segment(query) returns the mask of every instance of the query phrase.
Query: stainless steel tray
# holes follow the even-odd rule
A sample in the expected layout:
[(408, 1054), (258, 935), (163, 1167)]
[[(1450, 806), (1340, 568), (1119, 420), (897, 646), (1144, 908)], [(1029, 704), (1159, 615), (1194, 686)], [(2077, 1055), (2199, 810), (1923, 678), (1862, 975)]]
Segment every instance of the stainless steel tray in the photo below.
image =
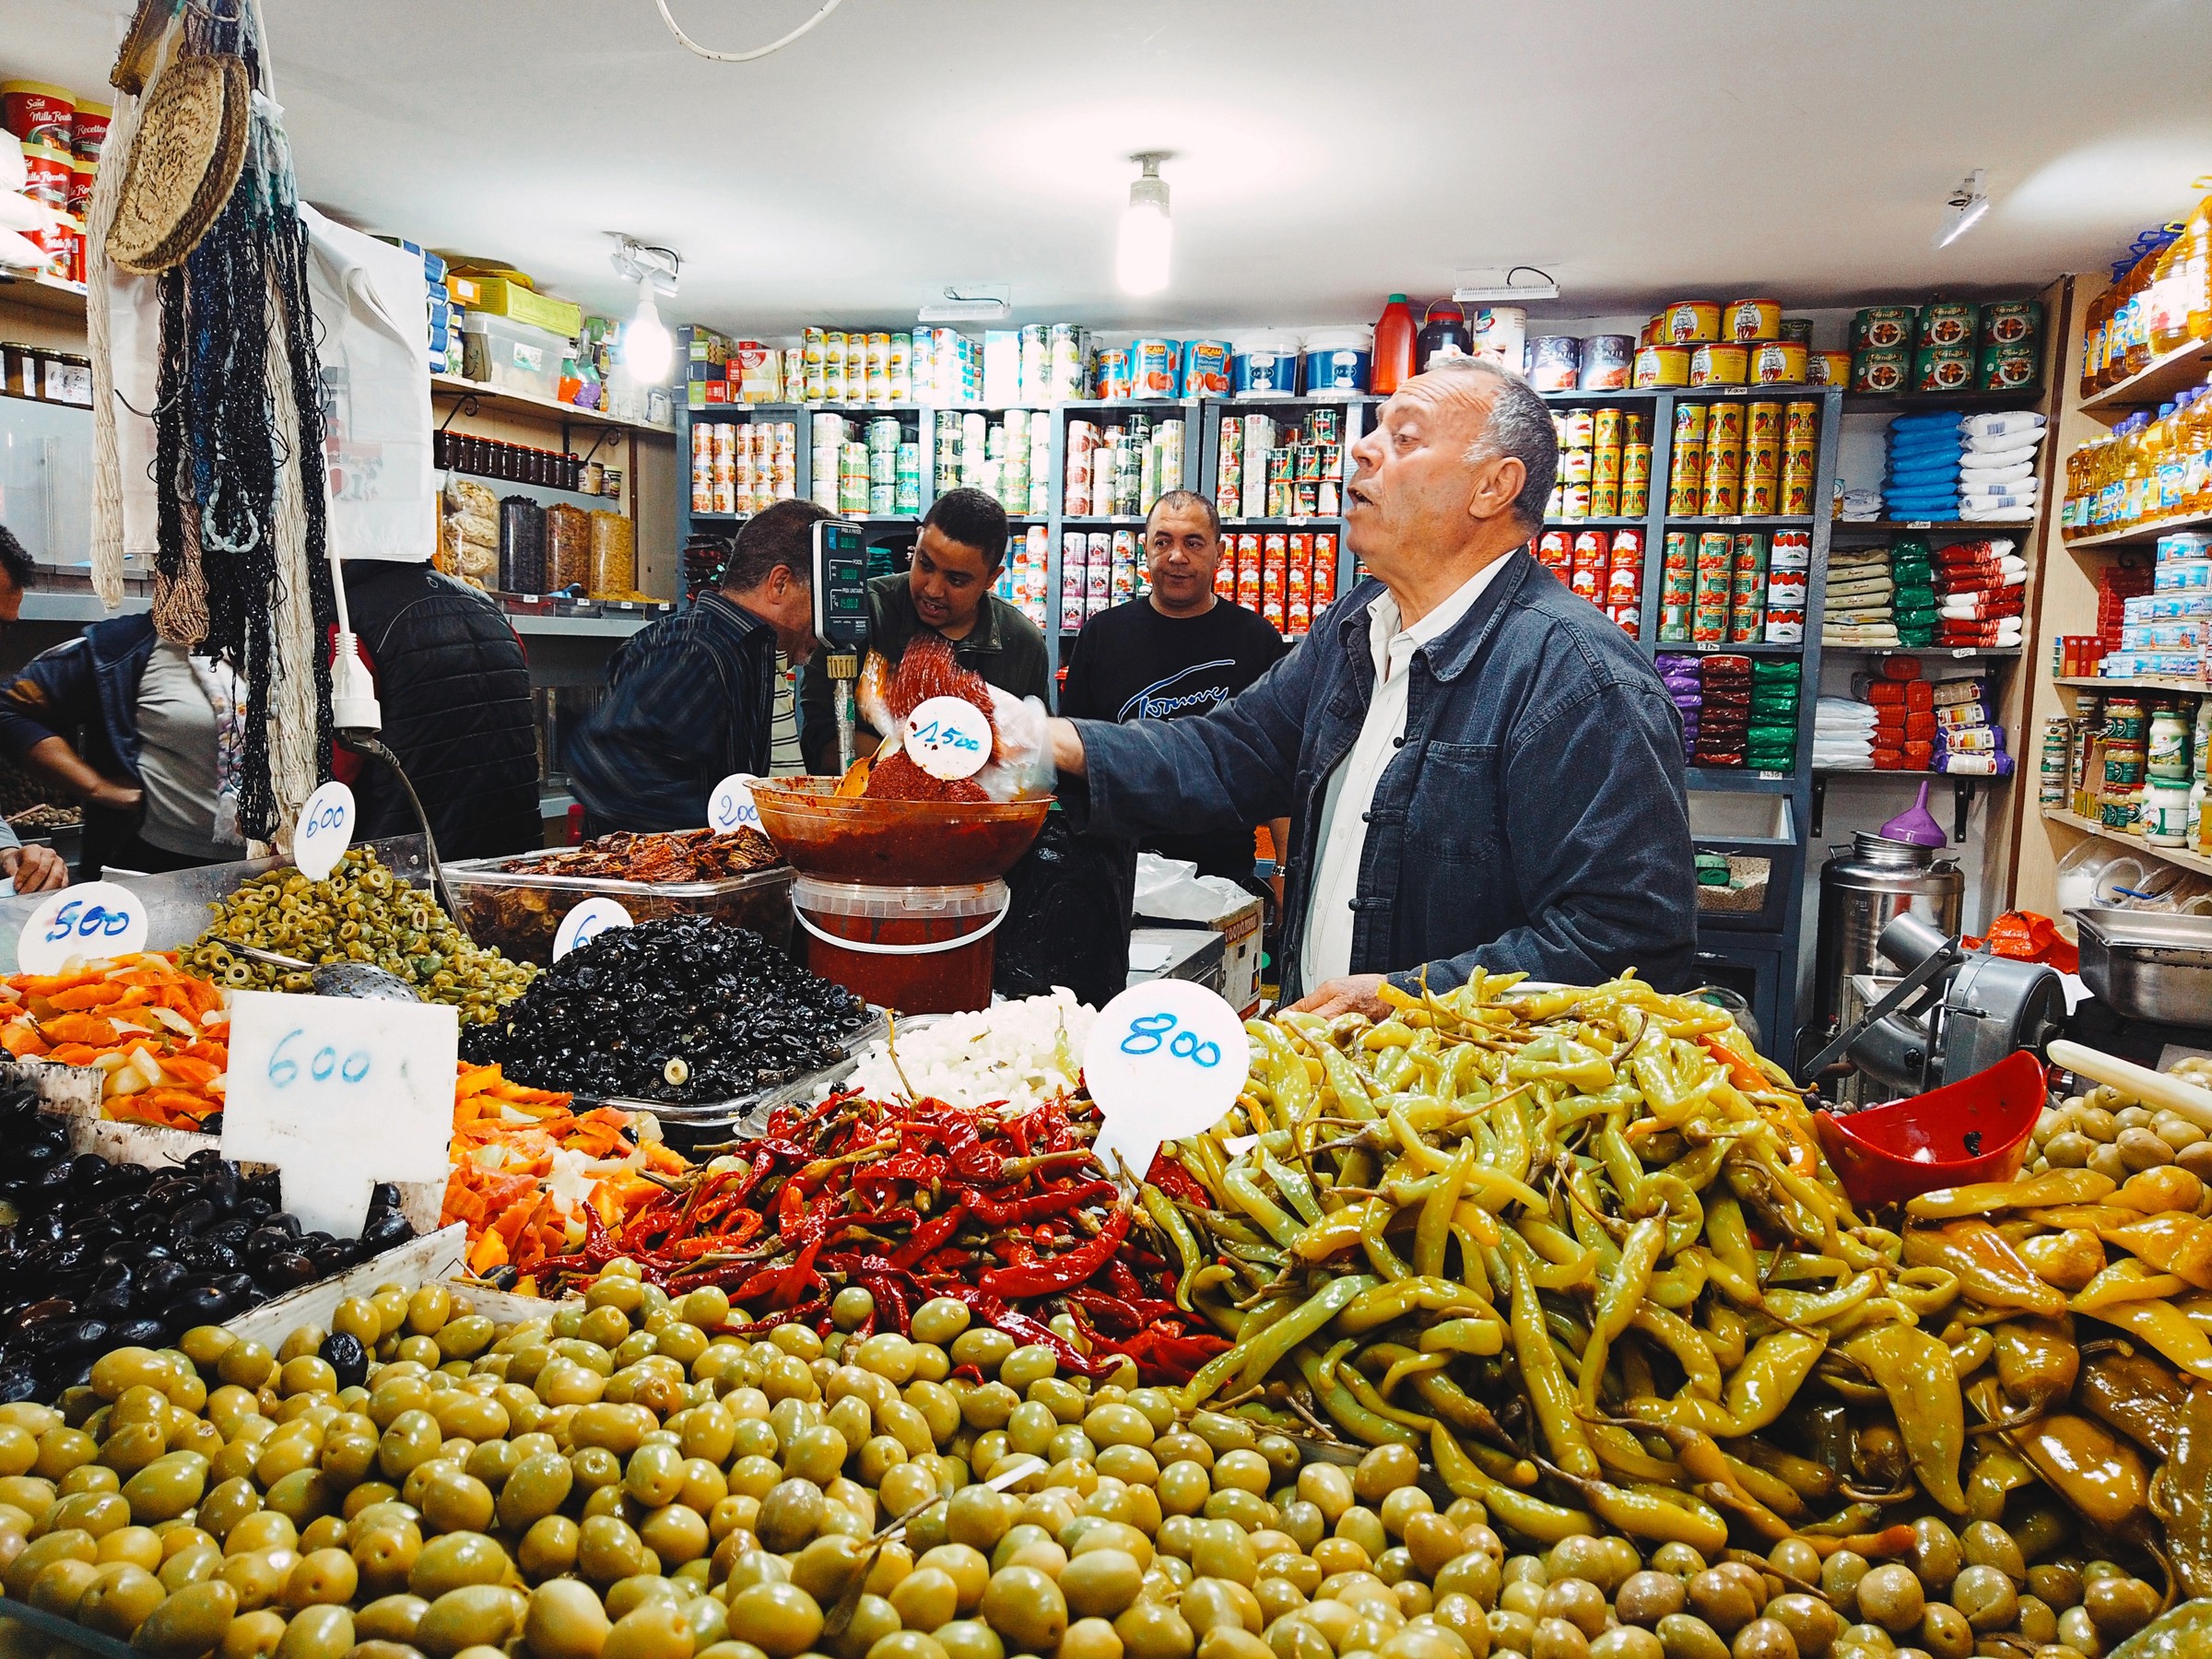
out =
[(2067, 912), (2077, 924), (2081, 977), (2093, 993), (2123, 1018), (2181, 1027), (2212, 1027), (2212, 918), (2171, 912), (2082, 907)]

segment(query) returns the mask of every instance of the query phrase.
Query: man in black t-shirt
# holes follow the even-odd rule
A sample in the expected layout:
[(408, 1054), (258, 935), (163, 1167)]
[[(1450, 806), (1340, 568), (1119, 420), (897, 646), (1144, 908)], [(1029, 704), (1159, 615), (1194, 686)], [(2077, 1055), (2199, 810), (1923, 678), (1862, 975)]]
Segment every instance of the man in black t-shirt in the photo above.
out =
[[(1145, 553), (1151, 592), (1088, 618), (1070, 653), (1058, 712), (1064, 716), (1124, 722), (1203, 715), (1245, 689), (1288, 653), (1288, 642), (1261, 615), (1217, 595), (1214, 583), (1222, 550), (1218, 512), (1212, 500), (1195, 492), (1177, 489), (1159, 498), (1147, 521)], [(1254, 872), (1253, 834), (1248, 830), (1241, 833), (1164, 837), (1143, 843), (1144, 850), (1197, 864), (1198, 872), (1250, 884)], [(1287, 841), (1287, 821), (1272, 827), (1279, 858)]]

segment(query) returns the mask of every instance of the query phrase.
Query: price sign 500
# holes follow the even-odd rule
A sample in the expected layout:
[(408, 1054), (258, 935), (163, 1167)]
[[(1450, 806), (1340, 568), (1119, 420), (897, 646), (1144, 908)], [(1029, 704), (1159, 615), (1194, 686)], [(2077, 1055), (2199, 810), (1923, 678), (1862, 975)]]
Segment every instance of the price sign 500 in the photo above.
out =
[(73, 937), (84, 940), (118, 937), (129, 929), (133, 918), (124, 912), (109, 910), (97, 903), (88, 905), (73, 899), (57, 912), (42, 935), (44, 941), (56, 942)]
[(68, 959), (128, 956), (145, 949), (147, 927), (144, 904), (136, 894), (117, 883), (98, 880), (47, 894), (24, 923), (17, 941), (18, 969), (26, 973), (47, 974), (58, 972)]
[(335, 1076), (345, 1085), (359, 1084), (367, 1078), (372, 1068), (371, 1055), (364, 1049), (350, 1050), (342, 1056), (336, 1045), (325, 1043), (316, 1048), (305, 1063), (288, 1051), (303, 1034), (302, 1029), (295, 1028), (279, 1040), (272, 1051), (265, 1073), (273, 1088), (287, 1089), (299, 1079), (304, 1063), (308, 1075), (316, 1083), (327, 1082)]

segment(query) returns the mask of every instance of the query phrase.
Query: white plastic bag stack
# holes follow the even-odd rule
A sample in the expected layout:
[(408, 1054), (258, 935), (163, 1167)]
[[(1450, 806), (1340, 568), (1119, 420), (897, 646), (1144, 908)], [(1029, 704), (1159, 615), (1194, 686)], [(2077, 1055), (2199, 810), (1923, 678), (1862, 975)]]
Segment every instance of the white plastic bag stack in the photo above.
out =
[(1959, 510), (1961, 522), (2025, 522), (2033, 519), (2039, 501), (2038, 457), (2044, 436), (2045, 417), (2031, 410), (1970, 415), (1960, 419), (1959, 428), (1963, 445), (1959, 480)]

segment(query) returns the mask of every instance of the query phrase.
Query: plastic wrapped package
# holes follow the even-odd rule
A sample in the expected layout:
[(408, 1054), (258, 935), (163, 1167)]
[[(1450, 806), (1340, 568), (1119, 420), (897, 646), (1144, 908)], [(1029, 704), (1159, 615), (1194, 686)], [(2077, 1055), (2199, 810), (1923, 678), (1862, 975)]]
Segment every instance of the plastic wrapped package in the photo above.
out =
[(513, 496), (500, 501), (498, 576), (500, 589), (509, 593), (536, 594), (545, 592), (546, 559), (546, 514), (543, 506), (526, 497)]
[(500, 533), (499, 500), (491, 490), (471, 479), (452, 477), (444, 491), (445, 512), (442, 540), (451, 539), (452, 573), (479, 588), (488, 589), (498, 582)]
[(606, 511), (590, 513), (589, 593), (593, 598), (639, 598), (636, 589), (634, 527), (629, 517)]
[(547, 592), (558, 592), (574, 585), (589, 590), (592, 586), (591, 515), (572, 505), (562, 503), (548, 508), (546, 512), (545, 540), (546, 586)]

